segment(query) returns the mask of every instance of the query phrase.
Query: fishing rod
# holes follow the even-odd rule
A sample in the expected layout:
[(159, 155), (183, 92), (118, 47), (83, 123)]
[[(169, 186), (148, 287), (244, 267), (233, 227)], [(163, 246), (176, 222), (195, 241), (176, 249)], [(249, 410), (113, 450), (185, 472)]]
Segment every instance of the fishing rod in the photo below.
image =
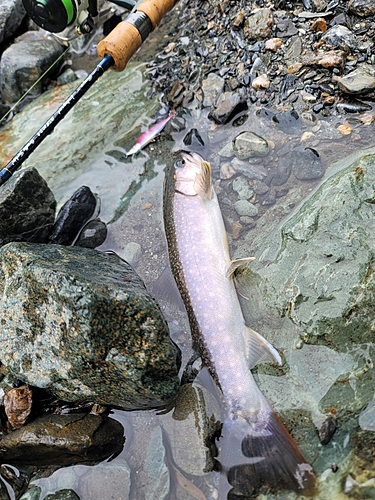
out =
[[(141, 0), (134, 8), (124, 21), (120, 22), (98, 45), (97, 52), (101, 60), (96, 67), (33, 136), (0, 171), (0, 187), (19, 169), (22, 164), (49, 134), (53, 132), (54, 128), (66, 115), (107, 69), (111, 68), (119, 72), (124, 70), (128, 61), (139, 48), (150, 33), (158, 26), (164, 15), (172, 9), (178, 0)], [(69, 4), (68, 0), (63, 0), (62, 2), (65, 7)], [(49, 5), (47, 0), (43, 0), (43, 5)], [(44, 15), (44, 11), (39, 10), (37, 13)], [(69, 0), (73, 4), (75, 0)], [(69, 17), (70, 23), (73, 17)]]

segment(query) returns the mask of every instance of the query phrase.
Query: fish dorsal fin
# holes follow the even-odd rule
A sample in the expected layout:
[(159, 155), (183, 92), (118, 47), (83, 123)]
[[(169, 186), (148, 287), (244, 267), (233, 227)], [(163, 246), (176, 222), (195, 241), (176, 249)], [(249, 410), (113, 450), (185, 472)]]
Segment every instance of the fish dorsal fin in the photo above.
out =
[(233, 278), (235, 273), (238, 268), (251, 262), (256, 259), (253, 257), (247, 257), (249, 258), (236, 259), (232, 261), (231, 262), (226, 272), (226, 277), (229, 278)]
[(277, 350), (263, 337), (255, 331), (249, 327), (245, 327), (243, 334), (247, 350), (246, 355), (249, 366), (251, 370), (255, 365), (266, 362), (275, 363), (275, 362), (282, 366), (282, 361), (280, 356)]
[(213, 197), (213, 190), (211, 178), (211, 168), (210, 163), (206, 162), (207, 161), (202, 161), (200, 167), (201, 165), (201, 173), (197, 174), (195, 178), (194, 184), (194, 188), (197, 195), (198, 195), (205, 200), (211, 200)]

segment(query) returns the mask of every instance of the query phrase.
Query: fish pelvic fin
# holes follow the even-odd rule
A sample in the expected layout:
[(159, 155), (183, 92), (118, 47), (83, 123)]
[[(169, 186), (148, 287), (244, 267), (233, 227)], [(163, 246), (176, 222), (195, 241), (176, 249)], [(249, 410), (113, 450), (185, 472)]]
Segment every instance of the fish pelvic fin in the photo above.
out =
[(221, 479), (220, 494), (231, 492), (228, 497), (224, 496), (219, 498), (252, 498), (261, 493), (266, 494), (280, 490), (294, 491), (302, 495), (310, 497), (317, 493), (316, 481), (311, 467), (307, 462), (284, 426), (263, 396), (264, 404), (259, 421), (254, 423), (248, 423), (243, 417), (233, 418), (228, 418), (224, 424), (220, 441), (220, 450), (219, 459), (221, 467)]
[(203, 160), (200, 162), (201, 173), (197, 173), (195, 179), (194, 183), (194, 187), (196, 194), (200, 196), (204, 200), (210, 201), (213, 197), (212, 176), (210, 163)]
[(245, 327), (243, 334), (247, 350), (246, 355), (249, 367), (251, 369), (256, 365), (266, 362), (275, 363), (275, 362), (281, 366), (283, 364), (280, 355), (276, 349), (262, 336), (251, 328), (249, 327)]
[(229, 278), (233, 278), (235, 274), (236, 271), (242, 266), (246, 265), (255, 260), (255, 258), (253, 257), (247, 257), (249, 258), (236, 259), (232, 261), (231, 262), (226, 272), (226, 277)]

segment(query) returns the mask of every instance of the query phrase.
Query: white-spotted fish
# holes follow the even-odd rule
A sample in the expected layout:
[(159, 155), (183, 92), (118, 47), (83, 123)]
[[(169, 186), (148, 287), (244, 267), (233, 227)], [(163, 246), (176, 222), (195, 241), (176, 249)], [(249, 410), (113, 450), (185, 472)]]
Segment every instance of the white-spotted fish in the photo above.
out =
[(281, 363), (280, 356), (274, 347), (260, 335), (246, 326), (235, 287), (233, 276), (236, 269), (249, 259), (234, 261), (230, 259), (228, 243), (221, 212), (212, 183), (210, 164), (195, 153), (182, 153), (181, 159), (167, 172), (164, 191), (164, 222), (172, 271), (187, 311), (194, 344), (207, 368), (221, 391), (226, 415), (222, 431), (219, 458), (225, 483), (219, 494), (227, 493), (231, 485), (237, 487), (242, 477), (246, 494), (251, 496), (263, 488), (293, 490), (305, 495), (313, 495), (316, 491), (315, 478), (310, 467), (270, 405), (257, 386), (250, 370), (255, 364), (267, 361)]
[(176, 110), (172, 109), (168, 116), (154, 125), (140, 136), (137, 140), (135, 144), (126, 154), (126, 156), (130, 156), (138, 152), (142, 149), (148, 144), (158, 135), (159, 135), (166, 125), (175, 115), (175, 111)]

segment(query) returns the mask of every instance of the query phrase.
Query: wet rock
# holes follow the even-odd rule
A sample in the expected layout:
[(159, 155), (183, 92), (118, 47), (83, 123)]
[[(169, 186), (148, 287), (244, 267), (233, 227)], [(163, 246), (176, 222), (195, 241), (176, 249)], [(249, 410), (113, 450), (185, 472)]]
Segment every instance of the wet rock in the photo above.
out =
[(318, 18), (311, 24), (310, 29), (311, 31), (320, 32), (326, 32), (327, 28), (327, 23), (325, 19), (323, 18)]
[(34, 167), (30, 167), (16, 172), (0, 189), (0, 246), (12, 241), (46, 242), (51, 231), (54, 221), (56, 204), (55, 197), (45, 181)]
[(233, 167), (231, 163), (225, 163), (221, 165), (220, 170), (220, 179), (229, 179), (233, 177), (237, 172), (235, 168)]
[(104, 222), (99, 219), (95, 219), (87, 223), (83, 228), (79, 235), (75, 244), (77, 246), (94, 249), (98, 247), (103, 244), (106, 239), (107, 235), (107, 226)]
[(22, 428), (3, 436), (1, 443), (0, 458), (3, 462), (13, 464), (32, 465), (36, 463), (40, 466), (57, 465), (62, 466), (77, 463), (97, 462), (105, 459), (114, 453), (118, 453), (122, 450), (125, 439), (123, 435), (123, 426), (115, 420), (108, 417), (90, 414), (71, 414), (69, 415), (48, 415), (37, 418)]
[(275, 115), (272, 119), (273, 122), (277, 124), (280, 129), (284, 132), (290, 134), (294, 134), (298, 132), (301, 128), (301, 122), (298, 113), (294, 110), (288, 111)]
[[(263, 280), (266, 290), (262, 289), (262, 299), (271, 307), (277, 306), (279, 313), (286, 316), (303, 331), (307, 342), (325, 344), (342, 352), (349, 345), (372, 341), (373, 306), (375, 293), (373, 254), (375, 246), (374, 203), (375, 155), (367, 155), (330, 177), (283, 226), (281, 232), (282, 244), (276, 260), (265, 268), (256, 271)], [(272, 248), (280, 248), (278, 243), (273, 242)], [(338, 382), (338, 388), (344, 384)], [(344, 405), (347, 409), (347, 398)]]
[(263, 195), (264, 194), (269, 190), (269, 186), (265, 183), (261, 181), (257, 180), (256, 180), (252, 182), (252, 185), (255, 193), (259, 195)]
[(32, 391), (26, 384), (20, 387), (12, 389), (4, 395), (3, 402), (5, 413), (8, 419), (9, 424), (12, 429), (17, 429), (23, 426), (30, 414), (32, 405)]
[(290, 158), (286, 157), (281, 157), (277, 165), (276, 170), (268, 174), (267, 178), (263, 179), (265, 183), (270, 186), (281, 186), (286, 183), (289, 178), (292, 168), (292, 164)]
[(273, 25), (273, 17), (271, 9), (267, 8), (260, 8), (254, 10), (250, 16), (246, 17), (245, 21), (244, 32), (245, 37), (249, 40), (255, 40), (262, 39), (268, 36), (270, 32)]
[(145, 470), (147, 471), (149, 480), (144, 492), (144, 496), (145, 500), (152, 500), (156, 499), (165, 500), (169, 497), (170, 486), (171, 484), (169, 471), (166, 462), (166, 451), (163, 442), (163, 438), (161, 428), (157, 427), (151, 435), (144, 465)]
[(81, 493), (81, 498), (94, 499), (104, 499), (110, 496), (117, 500), (129, 500), (131, 481), (131, 471), (126, 461), (122, 459), (116, 459), (116, 462), (103, 462), (95, 466), (90, 468), (88, 472), (83, 477), (79, 478), (79, 490)]
[(179, 446), (172, 446), (171, 450), (174, 462), (186, 474), (197, 476), (204, 476), (207, 472), (211, 471), (214, 465), (214, 451), (211, 444), (214, 442), (214, 437), (218, 430), (217, 423), (220, 419), (220, 409), (211, 393), (204, 387), (197, 383), (192, 384), (183, 384), (176, 400), (175, 408), (173, 412), (163, 419), (163, 427), (171, 443), (179, 442)]
[(218, 152), (219, 156), (227, 158), (231, 158), (231, 157), (235, 156), (235, 152), (233, 146), (233, 141), (230, 141)]
[(136, 242), (130, 242), (126, 244), (126, 245), (123, 252), (123, 257), (130, 265), (135, 266), (138, 262), (141, 257), (142, 253), (142, 249), (140, 244)]
[(40, 500), (42, 489), (39, 487), (35, 485), (31, 485), (25, 493), (21, 496), (19, 500)]
[(222, 93), (224, 89), (224, 79), (218, 75), (214, 73), (210, 73), (207, 78), (203, 80), (202, 84), (202, 88), (204, 96), (203, 102), (203, 106), (207, 107), (214, 106), (218, 98)]
[(293, 173), (296, 178), (302, 180), (310, 180), (317, 179), (321, 178), (324, 174), (324, 167), (320, 158), (319, 154), (314, 149), (310, 148), (296, 148), (293, 152)]
[(266, 177), (267, 173), (265, 169), (259, 165), (256, 166), (244, 161), (237, 159), (239, 158), (234, 158), (231, 162), (232, 166), (236, 171), (241, 173), (249, 179), (256, 180), (262, 180)]
[(353, 94), (359, 94), (369, 92), (375, 88), (375, 68), (372, 66), (367, 64), (363, 64), (358, 66), (355, 70), (342, 77), (337, 80), (337, 84), (340, 89), (346, 93)]
[(240, 199), (250, 199), (254, 194), (254, 190), (250, 187), (249, 182), (246, 178), (241, 177), (237, 177), (233, 182), (232, 184), (233, 190), (237, 192)]
[[(12, 45), (3, 52), (0, 62), (0, 91), (3, 103), (12, 103), (17, 101), (39, 78), (51, 65), (63, 51), (63, 46), (51, 37), (43, 40), (37, 40), (21, 41)], [(34, 96), (42, 93), (42, 82), (39, 82), (33, 89)]]
[(201, 136), (196, 128), (192, 128), (186, 135), (183, 140), (184, 144), (188, 146), (192, 146), (199, 147), (204, 146), (204, 142)]
[(257, 215), (258, 213), (258, 208), (254, 205), (248, 201), (243, 199), (239, 199), (234, 205), (234, 207), (239, 216), (246, 216), (253, 217)]
[(74, 402), (90, 401), (126, 409), (147, 408), (164, 405), (176, 392), (179, 384), (177, 374), (176, 353), (170, 341), (166, 324), (156, 303), (148, 294), (142, 282), (129, 265), (116, 257), (88, 249), (55, 245), (41, 245), (21, 243), (12, 243), (0, 248), (0, 285), (3, 307), (1, 318), (2, 326), (0, 337), (1, 360), (10, 372), (26, 383), (46, 390), (62, 400)]
[(220, 124), (224, 124), (234, 117), (236, 113), (243, 109), (246, 104), (238, 93), (234, 92), (224, 92), (219, 97), (213, 110), (211, 111), (210, 116), (213, 120)]
[(74, 69), (68, 68), (62, 73), (62, 74), (57, 77), (57, 84), (60, 85), (64, 85), (68, 83), (75, 82), (73, 81), (77, 80), (77, 76), (73, 70)]
[(323, 423), (319, 429), (318, 431), (319, 439), (321, 443), (321, 444), (325, 445), (329, 443), (333, 435), (336, 430), (337, 426), (336, 420), (332, 417), (328, 417)]
[(23, 6), (22, 0), (2, 0), (1, 4), (0, 15), (0, 44), (6, 41), (13, 36), (21, 24), (23, 20), (26, 15), (26, 12)]
[(68, 489), (63, 489), (65, 490), (61, 490), (54, 493), (49, 494), (44, 497), (44, 500), (80, 500), (80, 497), (76, 494), (74, 490)]
[(254, 133), (249, 131), (250, 132), (244, 132), (238, 135), (234, 140), (233, 149), (237, 158), (243, 160), (251, 157), (266, 156), (269, 151), (269, 147), (268, 143), (265, 139)]
[(360, 16), (367, 17), (375, 14), (375, 4), (374, 0), (350, 0), (348, 4), (348, 7), (350, 11)]
[(60, 209), (55, 222), (50, 238), (51, 242), (63, 245), (72, 245), (79, 232), (91, 217), (93, 217), (96, 212), (98, 203), (98, 199), (92, 192), (90, 188), (86, 186), (83, 186), (76, 190), (71, 197)]

